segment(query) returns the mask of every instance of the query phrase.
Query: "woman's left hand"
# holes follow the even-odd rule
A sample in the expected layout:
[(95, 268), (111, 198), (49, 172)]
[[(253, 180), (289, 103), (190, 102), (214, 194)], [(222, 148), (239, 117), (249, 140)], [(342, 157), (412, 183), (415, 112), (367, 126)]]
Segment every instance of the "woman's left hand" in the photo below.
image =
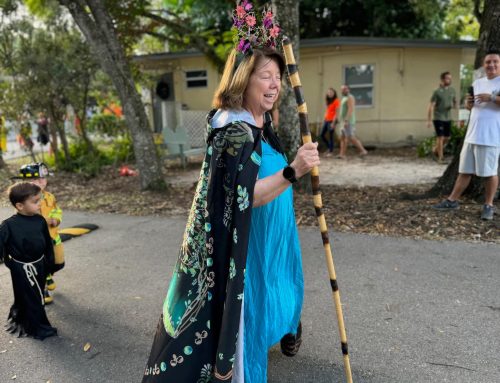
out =
[(298, 149), (297, 154), (294, 160), (290, 165), (295, 169), (296, 177), (299, 178), (306, 174), (310, 172), (313, 167), (320, 165), (319, 153), (317, 149), (318, 143), (316, 142), (314, 143), (307, 143), (303, 145)]

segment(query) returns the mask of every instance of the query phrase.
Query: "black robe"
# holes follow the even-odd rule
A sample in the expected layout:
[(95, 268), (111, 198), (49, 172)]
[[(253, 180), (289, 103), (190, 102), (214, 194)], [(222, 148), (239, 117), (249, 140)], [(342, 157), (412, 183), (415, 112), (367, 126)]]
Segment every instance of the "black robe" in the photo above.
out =
[(254, 189), (261, 161), (261, 144), (262, 130), (245, 122), (236, 122), (215, 130), (209, 125), (214, 112), (208, 115), (208, 132), (207, 149), (179, 256), (168, 291), (142, 382), (147, 383), (185, 383), (230, 382), (232, 378), (244, 288), (244, 273), (246, 262)]
[(40, 340), (57, 334), (57, 330), (50, 325), (45, 312), (44, 293), (47, 273), (52, 271), (54, 266), (54, 258), (53, 245), (45, 219), (40, 215), (28, 216), (16, 214), (2, 222), (0, 226), (0, 255), (3, 255), (6, 266), (10, 269), (14, 294), (14, 302), (11, 307), (6, 328), (10, 333), (16, 333), (20, 336), (28, 335)]

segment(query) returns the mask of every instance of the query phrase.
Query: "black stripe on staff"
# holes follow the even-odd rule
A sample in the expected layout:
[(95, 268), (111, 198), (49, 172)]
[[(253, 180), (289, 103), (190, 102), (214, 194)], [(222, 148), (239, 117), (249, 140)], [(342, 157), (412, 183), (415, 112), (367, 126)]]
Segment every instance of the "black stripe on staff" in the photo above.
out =
[[(322, 202), (319, 178), (319, 169), (316, 165), (311, 171), (311, 179), (314, 205), (318, 221), (326, 257), (327, 264), (336, 312), (341, 342), (341, 348), (343, 356), (346, 379), (348, 383), (352, 383), (352, 376), (348, 351), (347, 340), (338, 286), (331, 247), (329, 239), (328, 230), (324, 214), (322, 211)], [(286, 36), (283, 40), (283, 46), (286, 64), (290, 80), (293, 88), (297, 103), (299, 116), (301, 137), (304, 144), (312, 142), (311, 135), (308, 124), (308, 113), (299, 76), (298, 71), (290, 40)]]

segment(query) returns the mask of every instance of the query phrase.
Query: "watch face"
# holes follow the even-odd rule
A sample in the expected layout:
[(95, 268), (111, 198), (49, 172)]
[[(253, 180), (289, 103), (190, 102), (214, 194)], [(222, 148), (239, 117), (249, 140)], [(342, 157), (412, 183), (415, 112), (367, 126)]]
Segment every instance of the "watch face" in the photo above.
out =
[(296, 181), (295, 176), (295, 170), (290, 166), (288, 166), (283, 169), (283, 177), (292, 182)]

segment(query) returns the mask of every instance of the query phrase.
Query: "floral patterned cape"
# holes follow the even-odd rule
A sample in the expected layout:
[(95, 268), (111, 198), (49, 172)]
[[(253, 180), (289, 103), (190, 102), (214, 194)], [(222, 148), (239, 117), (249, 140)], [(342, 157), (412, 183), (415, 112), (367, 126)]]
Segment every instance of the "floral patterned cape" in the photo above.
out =
[(244, 277), (254, 189), (261, 160), (261, 130), (245, 122), (234, 122), (221, 128), (214, 129), (209, 125), (214, 112), (208, 114), (208, 132), (207, 149), (177, 262), (164, 304), (163, 309), (142, 383), (181, 383), (230, 382), (232, 377), (244, 287)]

